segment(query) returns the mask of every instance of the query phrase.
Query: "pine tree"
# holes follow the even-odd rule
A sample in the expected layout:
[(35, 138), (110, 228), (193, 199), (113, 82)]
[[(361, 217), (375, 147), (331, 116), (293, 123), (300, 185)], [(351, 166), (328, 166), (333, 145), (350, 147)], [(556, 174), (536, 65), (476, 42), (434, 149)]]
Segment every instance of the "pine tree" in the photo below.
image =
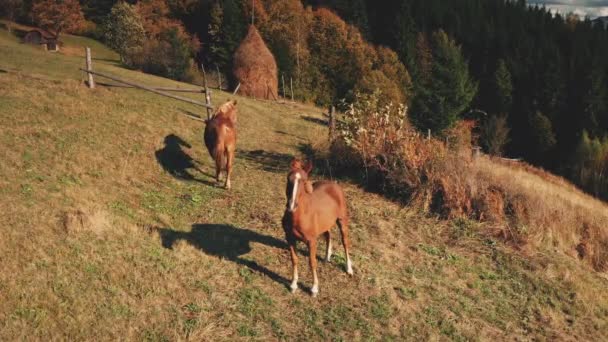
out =
[(216, 0), (212, 5), (210, 11), (210, 20), (208, 29), (209, 39), (209, 47), (210, 51), (209, 55), (211, 63), (217, 65), (225, 71), (232, 69), (232, 57), (236, 49), (244, 37), (246, 28), (246, 19), (242, 9), (236, 0)]
[(416, 51), (415, 59), (414, 78), (417, 84), (421, 86), (426, 84), (430, 81), (433, 64), (433, 57), (431, 48), (427, 38), (426, 34), (421, 32), (417, 35), (415, 47)]
[(224, 16), (223, 9), (219, 0), (215, 0), (210, 9), (210, 19), (208, 29), (209, 43), (208, 41), (209, 57), (213, 63), (219, 66), (225, 67), (230, 58), (229, 54), (226, 47), (223, 43), (223, 38), (222, 34), (223, 30), (223, 20)]
[(96, 23), (101, 24), (103, 20), (110, 12), (113, 6), (116, 4), (117, 0), (80, 0), (83, 12), (86, 19)]
[(369, 38), (370, 32), (369, 24), (365, 0), (352, 0), (349, 5), (350, 9), (350, 21), (348, 21), (358, 28), (364, 38)]
[(415, 125), (422, 130), (430, 129), (437, 134), (450, 127), (455, 123), (461, 113), (469, 106), (477, 91), (477, 85), (469, 74), (468, 65), (462, 54), (461, 48), (456, 45), (455, 41), (449, 38), (446, 33), (440, 30), (432, 34), (432, 53), (433, 61), (429, 81), (419, 86), (412, 105), (411, 116)]
[(395, 20), (392, 30), (393, 40), (393, 44), (397, 47), (396, 50), (402, 62), (411, 69), (415, 65), (416, 45), (416, 37), (415, 22), (411, 15), (410, 2), (403, 1), (397, 14)]
[(242, 1), (236, 0), (223, 0), (223, 13), (222, 36), (226, 50), (229, 56), (229, 59), (226, 64), (231, 70), (232, 66), (232, 56), (240, 44), (246, 34), (248, 18), (245, 17), (243, 9), (240, 5)]
[(512, 100), (513, 86), (510, 72), (509, 71), (503, 58), (498, 61), (498, 65), (494, 75), (495, 95), (495, 106), (496, 113), (505, 114), (509, 112), (511, 106)]
[(605, 80), (604, 73), (600, 68), (596, 67), (587, 77), (587, 90), (583, 98), (583, 126), (591, 135), (596, 137), (606, 133), (607, 127), (602, 127), (602, 124), (606, 124), (608, 117), (608, 106), (606, 101), (608, 98), (608, 91)]
[(0, 15), (8, 19), (7, 28), (10, 33), (12, 29), (12, 24), (16, 19), (18, 15), (22, 10), (23, 4), (23, 0), (5, 0), (5, 5), (0, 11)]
[(535, 162), (541, 163), (549, 158), (547, 154), (555, 146), (557, 142), (555, 134), (553, 130), (552, 124), (548, 117), (539, 111), (535, 111), (529, 119), (529, 127), (532, 144), (532, 150), (533, 154), (532, 157)]

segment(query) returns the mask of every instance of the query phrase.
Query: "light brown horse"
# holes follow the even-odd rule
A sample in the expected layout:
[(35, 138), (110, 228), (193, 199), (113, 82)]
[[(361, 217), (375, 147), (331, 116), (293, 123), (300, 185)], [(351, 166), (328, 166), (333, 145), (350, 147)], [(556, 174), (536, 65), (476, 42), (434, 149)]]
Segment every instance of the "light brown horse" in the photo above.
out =
[(225, 188), (231, 189), (230, 175), (231, 176), (236, 146), (236, 137), (237, 133), (236, 129), (237, 115), (236, 100), (233, 101), (229, 101), (218, 107), (217, 111), (212, 118), (206, 121), (206, 125), (204, 133), (204, 138), (205, 144), (216, 165), (216, 179), (219, 184), (220, 180), (220, 174), (223, 169), (226, 170), (226, 175)]
[(353, 275), (352, 263), (349, 255), (348, 222), (347, 208), (344, 194), (340, 186), (334, 182), (324, 181), (312, 182), (307, 178), (312, 168), (312, 163), (308, 162), (304, 167), (301, 161), (294, 159), (291, 163), (290, 171), (287, 177), (286, 193), (287, 197), (287, 206), (282, 221), (290, 251), (293, 267), (293, 276), (291, 286), (292, 293), (298, 289), (298, 278), (296, 246), (297, 239), (304, 242), (309, 246), (310, 267), (313, 274), (313, 285), (310, 292), (315, 297), (318, 293), (317, 261), (316, 257), (318, 236), (325, 235), (327, 245), (326, 254), (326, 261), (330, 261), (332, 250), (330, 230), (336, 224), (340, 230), (344, 247), (347, 264), (347, 271), (348, 275)]

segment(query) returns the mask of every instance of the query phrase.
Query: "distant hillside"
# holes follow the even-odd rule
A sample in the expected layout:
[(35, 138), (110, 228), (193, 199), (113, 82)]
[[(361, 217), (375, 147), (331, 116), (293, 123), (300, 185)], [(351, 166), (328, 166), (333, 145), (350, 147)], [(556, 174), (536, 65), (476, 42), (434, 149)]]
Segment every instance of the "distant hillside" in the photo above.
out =
[[(290, 265), (280, 221), (285, 205), (285, 174), (291, 157), (311, 152), (311, 145), (326, 143), (327, 130), (321, 108), (301, 104), (258, 101), (238, 96), (238, 146), (231, 192), (214, 185), (213, 166), (201, 141), (202, 124), (183, 115), (188, 112), (203, 114), (203, 109), (135, 89), (99, 87), (92, 91), (83, 85), (83, 47), (93, 46), (94, 69), (150, 85), (182, 87), (186, 84), (122, 68), (114, 52), (87, 38), (64, 35), (65, 47), (57, 54), (24, 43), (0, 28), (0, 234), (0, 340), (98, 340), (195, 341), (308, 340), (312, 341), (411, 340), (608, 340), (608, 279), (579, 258), (572, 243), (581, 232), (554, 229), (563, 210), (601, 222), (606, 206), (546, 175), (482, 159), (478, 169), (510, 196), (514, 205), (500, 209), (541, 217), (552, 224), (543, 229), (522, 224), (512, 227), (515, 233), (533, 237), (533, 245), (512, 244), (493, 234), (504, 227), (461, 218), (441, 220), (412, 207), (400, 205), (340, 178), (349, 204), (354, 277), (346, 275), (344, 255), (337, 234), (332, 235), (336, 252), (331, 263), (319, 262), (320, 294), (313, 299), (308, 292), (312, 281), (303, 244), (299, 247), (301, 292), (289, 293)], [(322, 172), (324, 165), (316, 165), (313, 180), (331, 179), (335, 174)], [(235, 96), (215, 90), (211, 98), (216, 105)], [(531, 192), (538, 208), (524, 206)], [(596, 230), (586, 230), (586, 239), (597, 239)]]
[(603, 16), (605, 17), (599, 17), (591, 21), (595, 24), (603, 24), (605, 28), (608, 27), (608, 16)]

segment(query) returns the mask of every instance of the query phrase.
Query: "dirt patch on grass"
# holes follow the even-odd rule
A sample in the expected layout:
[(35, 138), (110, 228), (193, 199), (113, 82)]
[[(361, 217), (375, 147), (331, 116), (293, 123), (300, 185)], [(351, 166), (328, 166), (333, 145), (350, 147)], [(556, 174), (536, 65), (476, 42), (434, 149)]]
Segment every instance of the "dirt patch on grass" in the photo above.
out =
[(84, 232), (92, 232), (96, 234), (101, 234), (107, 231), (112, 227), (109, 214), (106, 211), (98, 209), (74, 209), (63, 212), (61, 220), (63, 228), (68, 235), (78, 234)]

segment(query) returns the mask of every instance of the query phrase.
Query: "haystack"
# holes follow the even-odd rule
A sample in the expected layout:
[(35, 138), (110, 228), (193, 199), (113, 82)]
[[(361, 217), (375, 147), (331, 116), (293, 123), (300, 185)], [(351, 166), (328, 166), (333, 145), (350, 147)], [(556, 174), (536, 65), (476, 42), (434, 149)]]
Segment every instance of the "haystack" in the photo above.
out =
[(240, 85), (239, 91), (242, 95), (266, 99), (277, 99), (278, 91), (278, 78), (277, 65), (273, 55), (264, 42), (257, 29), (251, 24), (246, 36), (236, 51), (234, 57), (234, 66), (233, 71), (236, 78)]

